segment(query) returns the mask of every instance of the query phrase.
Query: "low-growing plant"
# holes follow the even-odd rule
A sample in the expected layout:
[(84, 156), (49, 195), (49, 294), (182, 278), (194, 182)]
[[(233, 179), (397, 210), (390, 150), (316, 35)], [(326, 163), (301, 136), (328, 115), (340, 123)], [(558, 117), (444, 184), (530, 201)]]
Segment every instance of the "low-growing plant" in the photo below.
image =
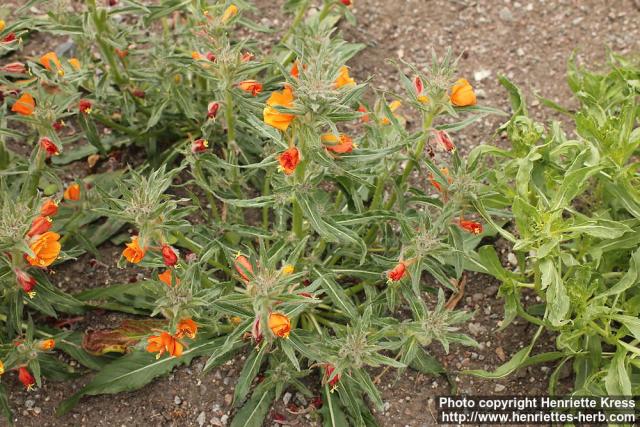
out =
[[(571, 365), (574, 376), (573, 394), (630, 396), (638, 393), (638, 343), (640, 339), (638, 276), (640, 195), (637, 190), (637, 152), (640, 141), (638, 97), (639, 64), (611, 54), (609, 71), (592, 72), (569, 63), (568, 82), (579, 106), (574, 110), (544, 99), (543, 103), (561, 113), (572, 126), (569, 135), (558, 120), (546, 126), (529, 118), (525, 101), (519, 89), (503, 77), (502, 82), (511, 95), (514, 115), (502, 128), (507, 134), (512, 147), (508, 150), (490, 146), (479, 146), (471, 155), (470, 162), (479, 162), (482, 157), (502, 166), (487, 171), (488, 189), (476, 206), (486, 221), (491, 222), (497, 217), (507, 218), (509, 226), (499, 230), (500, 235), (508, 242), (517, 262), (513, 270), (503, 267), (494, 249), (489, 246), (480, 247), (477, 265), (501, 281), (500, 293), (505, 302), (504, 328), (518, 316), (540, 327), (531, 344), (514, 355), (513, 359), (492, 373), (474, 371), (481, 376), (500, 377), (532, 362), (557, 361), (549, 382), (549, 394), (557, 394), (559, 373), (565, 364)], [(543, 329), (555, 333), (557, 351), (531, 356), (533, 345)], [(524, 306), (523, 295), (532, 294), (541, 298), (543, 304)]]

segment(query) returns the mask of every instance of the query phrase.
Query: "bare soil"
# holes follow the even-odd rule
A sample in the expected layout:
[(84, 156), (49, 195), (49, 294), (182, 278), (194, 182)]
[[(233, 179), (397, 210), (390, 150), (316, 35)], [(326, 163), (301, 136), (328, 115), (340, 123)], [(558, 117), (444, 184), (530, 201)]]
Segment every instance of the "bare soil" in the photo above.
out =
[[(421, 66), (428, 63), (433, 49), (440, 55), (450, 47), (460, 58), (460, 75), (465, 77), (476, 87), (480, 103), (508, 110), (507, 95), (497, 82), (497, 75), (505, 75), (521, 86), (529, 96), (532, 114), (540, 119), (559, 119), (546, 110), (543, 114), (534, 92), (563, 104), (570, 94), (564, 79), (567, 58), (575, 51), (580, 62), (590, 67), (605, 61), (608, 48), (617, 53), (639, 53), (640, 11), (637, 2), (630, 0), (450, 0), (356, 0), (354, 10), (359, 23), (355, 26), (341, 25), (347, 40), (366, 44), (367, 48), (350, 64), (354, 76), (360, 80), (371, 77), (373, 86), (392, 92), (400, 90), (395, 66), (384, 59), (403, 59)], [(201, 375), (203, 360), (197, 360), (189, 367), (178, 368), (169, 376), (158, 380), (141, 390), (116, 395), (85, 398), (68, 416), (58, 418), (53, 415), (57, 405), (88, 382), (89, 377), (63, 383), (45, 382), (41, 389), (28, 393), (21, 388), (11, 373), (2, 377), (10, 389), (16, 424), (22, 426), (224, 426), (233, 414), (231, 398), (244, 355), (240, 356), (208, 374)], [(447, 355), (437, 343), (428, 348), (450, 371), (458, 393), (474, 395), (545, 395), (551, 366), (533, 366), (502, 380), (488, 381), (456, 373), (469, 368), (494, 369), (529, 342), (534, 329), (521, 319), (503, 331), (496, 331), (504, 309), (497, 295), (498, 284), (487, 276), (471, 275), (465, 296), (458, 307), (476, 312), (466, 331), (482, 345), (476, 349), (453, 347)], [(398, 376), (391, 371), (382, 377), (380, 385), (385, 403), (385, 411), (375, 414), (383, 427), (434, 425), (436, 421), (435, 396), (450, 393), (450, 386), (444, 377), (429, 376), (408, 370)], [(144, 272), (134, 268), (118, 269), (115, 265), (121, 249), (107, 244), (102, 247), (100, 263), (85, 254), (77, 262), (63, 264), (51, 272), (54, 283), (66, 290), (73, 291), (142, 279)], [(488, 117), (454, 136), (458, 148), (463, 152), (493, 139), (501, 119)], [(305, 426), (320, 425), (314, 412), (304, 415), (291, 415), (280, 400), (273, 408), (266, 425), (272, 425), (283, 415), (287, 424)], [(278, 28), (285, 28), (280, 10), (283, 0), (257, 0), (259, 22)], [(73, 328), (114, 326), (122, 316), (103, 313), (91, 313)], [(545, 336), (538, 344), (534, 352), (554, 349), (553, 337)], [(565, 388), (571, 383), (571, 372), (567, 370), (560, 374)], [(291, 399), (300, 409), (308, 405), (294, 394)]]

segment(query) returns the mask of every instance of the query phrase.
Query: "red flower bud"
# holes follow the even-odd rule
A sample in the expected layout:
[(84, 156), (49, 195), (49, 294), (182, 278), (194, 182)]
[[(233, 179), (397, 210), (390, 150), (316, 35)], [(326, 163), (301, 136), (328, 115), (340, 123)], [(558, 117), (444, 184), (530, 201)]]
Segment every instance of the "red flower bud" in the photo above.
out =
[(206, 151), (208, 147), (208, 141), (204, 139), (198, 139), (192, 142), (192, 144), (191, 149), (192, 153), (196, 154), (198, 153), (202, 153)]
[(60, 120), (56, 120), (52, 125), (53, 129), (58, 132), (59, 131), (64, 127), (65, 127), (65, 125), (64, 121)]
[(15, 272), (16, 278), (18, 282), (24, 291), (26, 293), (31, 293), (36, 286), (37, 282), (34, 278), (24, 271), (16, 268)]
[(466, 231), (471, 233), (477, 235), (481, 234), (483, 232), (483, 228), (482, 224), (476, 221), (460, 219), (458, 223), (459, 226)]
[(251, 53), (249, 52), (245, 52), (242, 54), (241, 61), (244, 62), (248, 62), (254, 59), (255, 56)]
[(422, 94), (422, 93), (424, 89), (423, 83), (420, 77), (418, 76), (416, 76), (414, 80), (414, 87), (416, 91), (417, 96), (418, 95)]
[(217, 115), (220, 106), (218, 102), (212, 102), (208, 104), (208, 109), (207, 118), (210, 119), (215, 119)]
[(210, 62), (214, 62), (216, 61), (216, 57), (212, 52), (208, 52), (206, 55), (207, 60), (212, 61)]
[(239, 274), (247, 284), (250, 280), (249, 275), (253, 276), (253, 267), (247, 258), (243, 255), (238, 255), (235, 259), (234, 267)]
[(132, 91), (132, 95), (139, 98), (145, 98), (145, 93), (143, 90), (139, 89), (136, 89)]
[(8, 34), (3, 40), (4, 43), (10, 43), (16, 40), (17, 38), (15, 34), (15, 33), (12, 32)]
[(402, 262), (400, 262), (391, 270), (387, 272), (387, 277), (389, 281), (396, 282), (400, 280), (405, 276), (406, 272), (406, 265)]
[(32, 237), (36, 235), (40, 235), (46, 233), (50, 229), (52, 225), (52, 221), (49, 217), (39, 216), (32, 222), (31, 227), (27, 234), (27, 237)]
[(59, 153), (58, 147), (56, 145), (51, 139), (47, 137), (44, 137), (40, 139), (39, 143), (41, 148), (46, 154), (47, 158), (48, 158), (54, 155), (58, 155)]
[(350, 0), (340, 0), (342, 4), (346, 6), (350, 6), (352, 5), (352, 1)]
[(162, 246), (162, 252), (163, 260), (165, 265), (170, 267), (176, 265), (178, 261), (178, 256), (175, 251), (171, 246), (165, 244), (165, 245)]
[(257, 316), (253, 323), (251, 335), (256, 345), (261, 343), (263, 336), (260, 325), (260, 320)]
[(113, 7), (116, 6), (118, 4), (118, 0), (109, 0), (107, 1), (108, 5), (109, 6)]
[(335, 368), (334, 366), (330, 364), (326, 364), (324, 367), (325, 372), (324, 379), (325, 383), (327, 383), (331, 389), (334, 389), (337, 385), (340, 380), (341, 375), (339, 374), (333, 375)]
[(40, 215), (44, 217), (48, 217), (56, 215), (56, 214), (58, 210), (58, 205), (55, 201), (51, 199), (47, 199), (43, 204), (41, 207), (40, 211)]

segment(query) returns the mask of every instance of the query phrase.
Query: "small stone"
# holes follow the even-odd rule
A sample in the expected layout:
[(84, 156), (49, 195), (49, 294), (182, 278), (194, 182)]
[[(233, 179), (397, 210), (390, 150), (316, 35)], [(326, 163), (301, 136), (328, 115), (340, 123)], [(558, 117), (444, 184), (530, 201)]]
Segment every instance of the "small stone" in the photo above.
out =
[(284, 405), (288, 405), (290, 403), (292, 396), (293, 395), (289, 392), (286, 392), (283, 396), (282, 400), (283, 400)]
[(514, 18), (512, 12), (506, 7), (504, 7), (504, 8), (500, 10), (499, 15), (500, 19), (507, 22), (513, 21)]
[(501, 384), (496, 384), (495, 388), (495, 392), (501, 392), (505, 390), (506, 388), (506, 386)]
[(484, 328), (481, 324), (477, 323), (470, 323), (468, 326), (468, 328), (471, 334), (475, 336), (477, 336), (481, 334), (484, 330)]
[(501, 347), (497, 347), (495, 350), (496, 353), (499, 359), (503, 362), (506, 360), (506, 356), (503, 348)]
[(223, 426), (226, 426), (228, 422), (229, 418), (230, 417), (226, 414), (220, 418), (220, 420)]
[(201, 411), (196, 420), (199, 426), (202, 427), (203, 427), (206, 421), (206, 413), (203, 411)]
[(482, 99), (486, 99), (487, 97), (486, 91), (483, 89), (476, 89), (475, 91), (477, 98)]
[(210, 425), (218, 427), (222, 427), (223, 425), (220, 419), (220, 418), (214, 416), (210, 421)]
[(474, 302), (478, 302), (484, 299), (484, 294), (480, 293), (475, 293), (472, 295), (472, 299)]
[(306, 407), (308, 405), (308, 401), (306, 399), (300, 392), (297, 392), (295, 395), (295, 402), (300, 406)]
[(233, 398), (231, 394), (225, 394), (224, 399), (225, 405), (227, 406), (231, 405)]
[(25, 407), (29, 409), (31, 408), (35, 405), (35, 401), (31, 399), (27, 399), (25, 402)]
[(475, 81), (479, 82), (491, 76), (492, 72), (489, 70), (488, 70), (484, 69), (486, 70), (481, 70), (474, 72), (474, 77)]
[(34, 414), (39, 415), (42, 411), (43, 410), (39, 407), (34, 407), (33, 410)]
[(513, 252), (509, 252), (507, 256), (507, 259), (509, 263), (513, 266), (517, 266), (518, 265), (518, 261), (516, 256)]
[(213, 403), (212, 407), (212, 411), (215, 412), (219, 412), (221, 409), (221, 407), (219, 403)]
[(180, 405), (182, 403), (182, 399), (180, 397), (176, 395), (174, 398), (174, 404), (176, 405)]

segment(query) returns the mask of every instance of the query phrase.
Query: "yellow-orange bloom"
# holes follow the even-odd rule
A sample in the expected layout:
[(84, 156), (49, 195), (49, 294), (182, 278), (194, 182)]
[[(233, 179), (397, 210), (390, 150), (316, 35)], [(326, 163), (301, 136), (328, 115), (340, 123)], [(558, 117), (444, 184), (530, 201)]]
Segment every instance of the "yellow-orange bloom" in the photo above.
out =
[(4, 363), (0, 360), (0, 375), (3, 375), (5, 371)]
[(246, 92), (251, 93), (252, 96), (257, 96), (262, 90), (262, 84), (255, 80), (246, 80), (239, 83), (238, 82), (238, 87), (242, 90)]
[(3, 31), (6, 26), (6, 24), (4, 20), (0, 19), (0, 31)]
[(68, 61), (71, 66), (75, 71), (79, 71), (81, 69), (81, 65), (80, 61), (77, 58), (73, 57), (75, 58), (70, 58)]
[(178, 357), (182, 355), (184, 347), (179, 341), (167, 332), (161, 332), (161, 334), (156, 336), (152, 336), (147, 339), (148, 344), (146, 350), (152, 353), (159, 353), (155, 358), (159, 358), (166, 352), (168, 352), (170, 356)]
[(284, 314), (280, 313), (270, 313), (268, 320), (268, 326), (272, 333), (278, 337), (283, 338), (288, 338), (291, 328), (291, 323), (289, 317)]
[(55, 340), (53, 339), (48, 339), (41, 341), (38, 345), (38, 349), (41, 351), (49, 351), (54, 349), (55, 347)]
[(285, 265), (284, 265), (281, 270), (282, 274), (286, 276), (290, 275), (294, 272), (295, 268), (293, 265), (289, 264)]
[(197, 324), (190, 318), (186, 318), (188, 319), (183, 319), (178, 323), (176, 332), (175, 337), (179, 339), (180, 338), (187, 337), (191, 339), (195, 339), (198, 328)]
[(50, 71), (54, 71), (54, 65), (57, 70), (60, 74), (64, 73), (60, 62), (56, 53), (52, 51), (50, 51), (40, 57), (40, 62), (46, 69)]
[[(162, 273), (158, 275), (159, 280), (166, 284), (167, 286), (171, 286), (172, 284), (172, 278), (173, 274), (171, 269), (167, 269)], [(176, 277), (175, 280), (175, 284), (178, 285), (180, 284), (180, 279)]]
[[(395, 117), (399, 117), (394, 112), (400, 108), (402, 104), (400, 101), (396, 100), (389, 104), (389, 110), (393, 113)], [(390, 120), (386, 117), (381, 118), (381, 124), (386, 125), (390, 124)]]
[(344, 134), (340, 134), (339, 139), (335, 134), (329, 133), (321, 136), (322, 143), (325, 143), (325, 148), (329, 151), (339, 154), (343, 154), (352, 152), (355, 147), (355, 145), (350, 137)]
[(30, 265), (40, 267), (46, 267), (52, 264), (58, 257), (61, 250), (61, 244), (57, 241), (60, 239), (60, 235), (54, 232), (49, 231), (39, 236), (30, 246), (31, 251), (34, 253), (34, 258), (26, 254), (26, 259)]
[(476, 104), (476, 96), (470, 83), (465, 79), (459, 79), (451, 88), (450, 100), (453, 105), (458, 107), (471, 106)]
[(227, 22), (238, 14), (238, 7), (233, 4), (231, 4), (225, 11), (221, 19), (222, 22), (225, 23)]
[(140, 262), (144, 258), (146, 251), (146, 249), (139, 246), (138, 240), (138, 236), (132, 236), (131, 242), (126, 244), (126, 247), (123, 252), (123, 256), (130, 262), (136, 264)]
[(346, 66), (342, 66), (339, 70), (339, 75), (337, 79), (335, 80), (335, 84), (336, 88), (340, 88), (344, 86), (351, 86), (356, 84), (355, 80), (349, 76), (349, 68)]
[(76, 201), (80, 200), (81, 193), (80, 186), (78, 183), (73, 183), (66, 188), (63, 194), (63, 198), (66, 200), (71, 201)]
[(32, 115), (35, 109), (35, 101), (33, 97), (28, 93), (24, 93), (13, 105), (11, 111), (24, 116), (28, 116)]
[(273, 92), (270, 96), (263, 111), (264, 122), (269, 125), (283, 131), (287, 129), (295, 117), (293, 114), (289, 114), (278, 111), (275, 107), (278, 106), (289, 108), (293, 107), (293, 94), (290, 86), (286, 86), (281, 92)]

